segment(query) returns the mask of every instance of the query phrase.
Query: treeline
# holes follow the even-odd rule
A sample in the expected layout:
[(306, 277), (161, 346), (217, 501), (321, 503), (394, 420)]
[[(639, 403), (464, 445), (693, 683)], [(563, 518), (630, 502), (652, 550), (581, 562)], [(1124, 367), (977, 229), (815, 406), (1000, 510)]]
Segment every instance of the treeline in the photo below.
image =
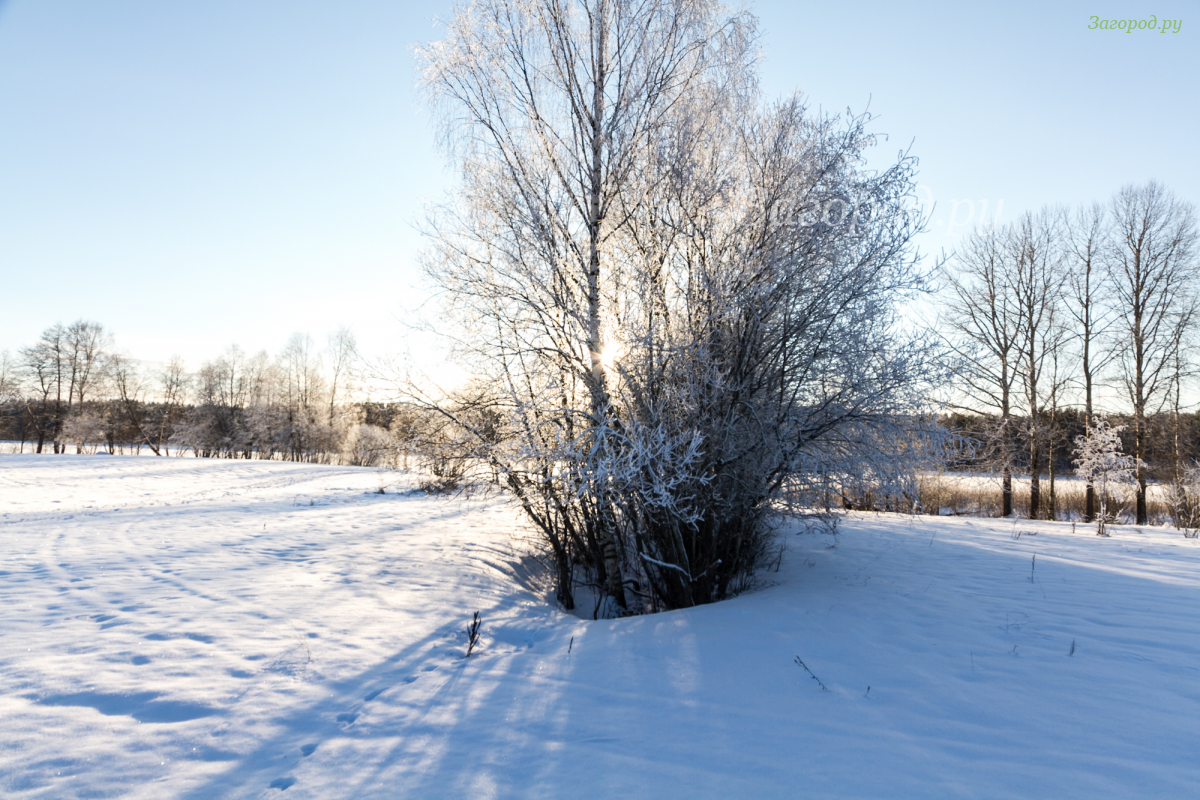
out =
[[(1013, 472), (1029, 475), (1029, 516), (1055, 519), (1058, 510), (1041, 489), (1042, 478), (1069, 469), (1076, 449), (1090, 438), (1105, 410), (1124, 428), (1121, 441), (1134, 462), (1136, 523), (1147, 523), (1147, 485), (1153, 480), (1171, 483), (1180, 494), (1196, 459), (1196, 419), (1191, 410), (1197, 372), (1196, 331), (1200, 316), (1200, 267), (1197, 262), (1196, 210), (1157, 182), (1123, 187), (1108, 201), (1073, 210), (1048, 207), (1007, 224), (981, 228), (970, 234), (945, 265), (941, 336), (950, 354), (949, 366), (956, 379), (951, 404), (967, 415), (950, 420), (982, 445), (975, 455), (977, 464), (1001, 475), (1001, 514), (1013, 513)], [(1095, 511), (1093, 487), (1088, 483), (1085, 518), (1090, 521)], [(1103, 409), (1100, 398), (1108, 398), (1111, 406)]]
[[(115, 347), (112, 335), (99, 323), (81, 320), (69, 325), (53, 324), (33, 344), (0, 356), (0, 438), (12, 442), (21, 452), (82, 453), (102, 448), (114, 453), (149, 451), (159, 456), (180, 455), (374, 465), (395, 455), (395, 441), (386, 427), (403, 412), (393, 406), (382, 420), (375, 406), (355, 401), (358, 375), (354, 337), (344, 328), (331, 335), (324, 348), (318, 348), (309, 335), (296, 333), (273, 359), (265, 351), (249, 356), (235, 345), (190, 373), (177, 357), (158, 368), (147, 369)], [(400, 427), (413, 430), (411, 421)]]
[[(1041, 478), (1074, 477), (1079, 440), (1087, 436), (1088, 428), (1084, 412), (1077, 408), (1059, 409), (1053, 428), (1044, 438), (1045, 454), (1041, 464)], [(1170, 413), (1158, 413), (1147, 417), (1147, 435), (1146, 463), (1149, 480), (1157, 482), (1170, 482), (1174, 479), (1176, 418)], [(938, 419), (941, 425), (971, 440), (982, 443), (994, 437), (998, 421), (996, 417), (960, 412), (947, 413)], [(1186, 465), (1200, 460), (1200, 412), (1187, 412), (1179, 414), (1180, 442), (1180, 456)], [(983, 449), (973, 450), (968, 449), (956, 450), (946, 464), (950, 471), (989, 471), (994, 465), (992, 454)], [(1027, 420), (1016, 417), (1013, 438), (1015, 455), (1011, 465), (1018, 474), (1028, 474), (1030, 470), (1028, 431), (1030, 427)], [(1106, 415), (1110, 424), (1121, 429), (1119, 435), (1124, 452), (1133, 452), (1136, 446), (1132, 414), (1113, 413)]]

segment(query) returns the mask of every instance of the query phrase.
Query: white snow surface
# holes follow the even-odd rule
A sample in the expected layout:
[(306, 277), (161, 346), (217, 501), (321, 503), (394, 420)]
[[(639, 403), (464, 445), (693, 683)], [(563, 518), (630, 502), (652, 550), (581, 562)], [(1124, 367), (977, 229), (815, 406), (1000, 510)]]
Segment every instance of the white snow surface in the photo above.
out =
[[(843, 520), (837, 536), (789, 528), (780, 570), (764, 574), (758, 589), (717, 605), (618, 620), (588, 621), (555, 609), (532, 576), (515, 536), (526, 530), (511, 506), (377, 490), (394, 476), (367, 469), (263, 462), (91, 456), (0, 456), (0, 796), (42, 798), (745, 797), (1200, 798), (1200, 543), (1169, 530), (1116, 527), (1110, 539), (1065, 523), (864, 515)], [(466, 623), (477, 609), (484, 621), (482, 644), (464, 660)]]

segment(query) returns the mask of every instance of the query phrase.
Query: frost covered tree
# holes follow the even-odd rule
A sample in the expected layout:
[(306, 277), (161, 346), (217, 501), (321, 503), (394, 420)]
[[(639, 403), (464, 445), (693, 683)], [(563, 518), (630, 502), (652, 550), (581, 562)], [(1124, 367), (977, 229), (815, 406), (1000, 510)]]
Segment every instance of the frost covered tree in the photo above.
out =
[(444, 140), (460, 166), (460, 192), (431, 218), (427, 272), (442, 287), (459, 355), (487, 390), (437, 407), (450, 421), (446, 446), (461, 459), (485, 465), (514, 494), (539, 531), (556, 570), (559, 601), (571, 608), (576, 580), (595, 585), (606, 612), (677, 607), (718, 600), (745, 583), (765, 551), (777, 499), (788, 482), (821, 473), (844, 485), (857, 480), (885, 481), (926, 432), (912, 387), (930, 372), (924, 345), (897, 334), (896, 302), (922, 284), (909, 243), (922, 222), (912, 205), (914, 160), (906, 156), (881, 173), (864, 168), (868, 117), (836, 120), (808, 112), (798, 97), (765, 107), (755, 88), (755, 19), (704, 1), (503, 0), (458, 5), (442, 40), (421, 50), (425, 86), (441, 117)]
[(1123, 453), (1119, 434), (1124, 430), (1124, 426), (1111, 426), (1104, 415), (1098, 415), (1093, 418), (1087, 435), (1076, 439), (1077, 475), (1098, 489), (1097, 535), (1106, 535), (1107, 525), (1115, 519), (1108, 511), (1112, 491), (1124, 492), (1127, 487), (1134, 485), (1141, 466), (1137, 458)]

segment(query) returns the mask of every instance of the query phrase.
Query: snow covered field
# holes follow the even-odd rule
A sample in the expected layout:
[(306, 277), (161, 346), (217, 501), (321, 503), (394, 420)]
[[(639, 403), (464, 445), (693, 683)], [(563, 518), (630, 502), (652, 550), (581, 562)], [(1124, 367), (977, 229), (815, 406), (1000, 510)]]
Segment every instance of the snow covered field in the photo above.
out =
[[(509, 508), (377, 490), (394, 476), (366, 469), (257, 462), (88, 456), (7, 456), (0, 457), (0, 790), (3, 797), (346, 797), (950, 797), (1017, 798), (1200, 797), (1200, 543), (1162, 529), (1117, 528), (1108, 540), (1066, 523), (869, 515), (842, 521), (839, 535), (788, 532), (782, 566), (757, 590), (717, 606), (597, 623), (555, 611), (531, 584), (511, 535), (522, 527)], [(465, 623), (477, 609), (484, 620), (482, 646), (465, 661)]]

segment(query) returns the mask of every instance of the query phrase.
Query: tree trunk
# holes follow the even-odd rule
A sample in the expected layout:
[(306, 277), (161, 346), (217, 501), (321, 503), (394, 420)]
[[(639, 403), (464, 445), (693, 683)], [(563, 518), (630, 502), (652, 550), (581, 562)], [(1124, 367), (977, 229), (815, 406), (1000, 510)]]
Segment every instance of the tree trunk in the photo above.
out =
[(1056, 492), (1055, 481), (1056, 474), (1055, 461), (1055, 448), (1052, 442), (1050, 449), (1048, 465), (1049, 479), (1049, 498), (1047, 512), (1047, 518), (1051, 520), (1057, 520), (1057, 514)]
[[(588, 297), (588, 343), (590, 366), (593, 424), (600, 438), (596, 445), (602, 452), (608, 449), (607, 432), (610, 422), (611, 408), (602, 356), (600, 278), (601, 196), (603, 189), (603, 160), (605, 140), (604, 122), (605, 106), (604, 88), (607, 75), (607, 49), (608, 13), (607, 4), (602, 2), (597, 10), (596, 24), (600, 27), (593, 38), (596, 69), (593, 88), (590, 141), (591, 156), (588, 217), (589, 259), (587, 279)], [(598, 508), (597, 533), (605, 567), (605, 591), (622, 609), (627, 608), (619, 552), (616, 541), (611, 495), (607, 487), (601, 484), (598, 488)]]
[(1137, 461), (1136, 524), (1145, 525), (1148, 519), (1147, 506), (1147, 477), (1144, 459), (1146, 450), (1147, 431), (1144, 410), (1139, 409), (1135, 426), (1135, 446)]
[(1001, 516), (1006, 518), (1011, 516), (1013, 512), (1013, 502), (1012, 475), (1009, 469), (1005, 467), (1002, 474), (1002, 511)]
[(1030, 459), (1030, 503), (1029, 516), (1031, 520), (1040, 518), (1040, 450), (1036, 442), (1035, 433), (1031, 436)]
[[(1085, 366), (1085, 379), (1086, 383), (1085, 398), (1085, 438), (1090, 438), (1092, 425), (1092, 386), (1090, 373)], [(1096, 499), (1094, 481), (1089, 477), (1086, 482), (1085, 495), (1085, 504), (1084, 523), (1094, 522), (1096, 509), (1095, 504)], [(1086, 348), (1085, 350), (1085, 361), (1086, 359)]]
[[(1002, 503), (1001, 516), (1005, 518), (1012, 516), (1013, 512), (1013, 497), (1011, 465), (1012, 461), (1012, 452), (1010, 444), (1010, 417), (1009, 394), (1006, 384), (1002, 389), (1001, 427), (1002, 469)], [(1007, 381), (1007, 369), (1002, 374), (1002, 381)]]

